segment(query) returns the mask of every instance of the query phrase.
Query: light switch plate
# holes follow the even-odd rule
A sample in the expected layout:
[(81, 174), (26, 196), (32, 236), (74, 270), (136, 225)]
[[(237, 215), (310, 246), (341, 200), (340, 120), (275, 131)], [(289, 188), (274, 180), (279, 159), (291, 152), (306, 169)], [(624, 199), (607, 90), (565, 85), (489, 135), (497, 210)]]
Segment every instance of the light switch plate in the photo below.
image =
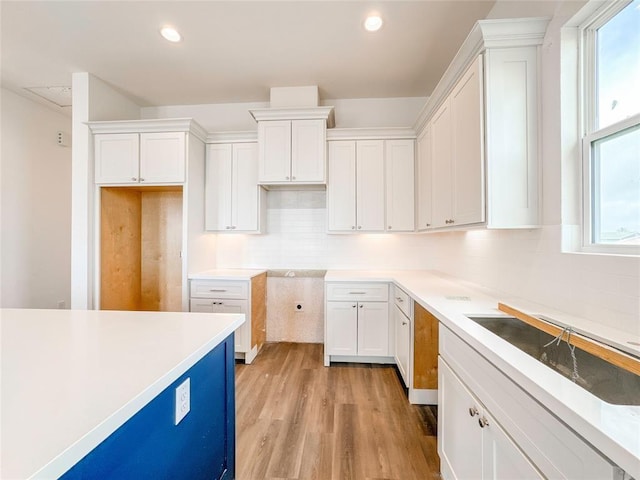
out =
[(178, 425), (182, 420), (190, 411), (190, 378), (187, 378), (181, 385), (176, 388), (175, 393), (175, 425)]

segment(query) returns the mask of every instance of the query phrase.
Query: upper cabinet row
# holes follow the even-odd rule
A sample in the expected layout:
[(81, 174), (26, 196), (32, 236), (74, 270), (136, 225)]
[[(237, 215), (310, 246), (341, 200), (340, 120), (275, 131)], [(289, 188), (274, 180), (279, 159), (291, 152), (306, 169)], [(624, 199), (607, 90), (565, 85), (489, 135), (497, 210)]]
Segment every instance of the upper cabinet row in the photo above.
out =
[[(428, 119), (418, 133), (417, 148), (417, 231), (471, 225), (492, 228), (531, 228), (539, 225), (539, 162), (538, 155), (539, 133), (539, 50), (548, 20), (533, 19), (480, 21), (476, 25), (427, 104)], [(469, 65), (458, 75), (454, 70), (465, 64)]]
[(185, 146), (186, 132), (155, 132), (153, 133), (116, 133), (98, 134), (94, 135), (95, 159), (95, 183), (100, 184), (150, 184), (183, 183), (185, 179), (185, 159), (186, 151)]
[(414, 140), (361, 140), (357, 141), (329, 141), (329, 178), (327, 188), (328, 231), (349, 233), (362, 232), (381, 232), (385, 231), (400, 232), (414, 231)]

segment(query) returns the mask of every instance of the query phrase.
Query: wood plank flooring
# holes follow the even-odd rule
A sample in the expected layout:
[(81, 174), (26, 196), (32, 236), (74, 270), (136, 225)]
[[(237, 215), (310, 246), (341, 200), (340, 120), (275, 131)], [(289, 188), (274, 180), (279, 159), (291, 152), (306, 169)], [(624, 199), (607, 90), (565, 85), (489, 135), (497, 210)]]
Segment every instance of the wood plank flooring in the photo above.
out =
[(436, 440), (436, 407), (410, 405), (394, 367), (363, 364), (334, 364), (330, 367), (323, 367), (323, 346), (319, 344), (266, 343), (252, 365), (236, 364), (236, 478), (240, 480), (267, 479), (341, 479), (403, 479), (440, 479)]

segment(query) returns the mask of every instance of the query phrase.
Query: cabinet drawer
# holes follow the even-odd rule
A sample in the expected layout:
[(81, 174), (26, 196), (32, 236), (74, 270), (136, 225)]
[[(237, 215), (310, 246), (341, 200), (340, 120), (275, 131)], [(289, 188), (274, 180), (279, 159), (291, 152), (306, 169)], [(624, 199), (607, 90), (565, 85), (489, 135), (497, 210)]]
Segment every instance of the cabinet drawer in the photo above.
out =
[(193, 312), (220, 313), (246, 313), (248, 309), (248, 300), (242, 300), (200, 299), (195, 298), (190, 300), (190, 311)]
[(357, 283), (345, 282), (343, 283), (327, 283), (326, 286), (327, 301), (388, 301), (388, 295), (389, 287), (387, 283)]
[(410, 296), (400, 288), (394, 285), (393, 290), (394, 303), (408, 318), (412, 318), (411, 306), (412, 304)]
[(209, 280), (193, 280), (191, 283), (190, 298), (206, 298), (229, 299), (248, 299), (248, 282), (244, 281)]

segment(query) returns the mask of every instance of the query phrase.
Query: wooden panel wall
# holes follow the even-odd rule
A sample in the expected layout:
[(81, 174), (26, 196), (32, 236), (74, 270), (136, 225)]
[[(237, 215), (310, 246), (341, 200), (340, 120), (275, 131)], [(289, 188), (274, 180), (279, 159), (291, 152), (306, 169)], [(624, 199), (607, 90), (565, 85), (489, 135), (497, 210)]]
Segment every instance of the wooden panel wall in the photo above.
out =
[(117, 188), (101, 188), (101, 283), (100, 308), (107, 310), (139, 310), (141, 294), (141, 209), (140, 192), (133, 189)]
[(141, 196), (142, 210), (141, 235), (142, 248), (141, 263), (141, 309), (153, 311), (182, 311), (182, 261), (181, 256), (182, 234), (182, 191), (143, 191)]
[(437, 389), (438, 387), (438, 319), (416, 302), (414, 302), (414, 388), (419, 389)]
[(182, 189), (178, 187), (153, 187), (147, 188), (125, 187), (107, 187), (101, 189), (101, 288), (101, 309), (168, 311), (182, 311)]
[(259, 351), (266, 340), (266, 285), (267, 281), (266, 272), (253, 278), (251, 284), (251, 314), (252, 348), (257, 345)]

